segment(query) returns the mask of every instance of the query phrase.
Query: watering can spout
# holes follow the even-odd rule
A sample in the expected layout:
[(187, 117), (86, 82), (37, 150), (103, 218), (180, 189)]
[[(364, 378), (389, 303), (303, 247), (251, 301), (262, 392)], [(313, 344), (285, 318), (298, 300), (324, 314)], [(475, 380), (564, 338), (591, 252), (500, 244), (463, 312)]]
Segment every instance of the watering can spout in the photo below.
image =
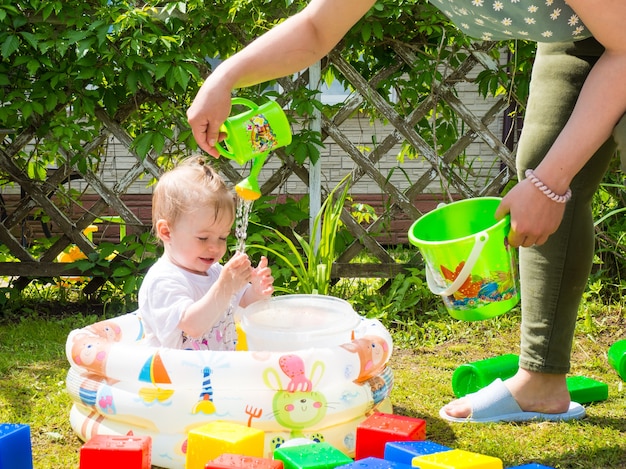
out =
[(251, 201), (257, 200), (261, 195), (257, 180), (250, 180), (250, 178), (246, 178), (235, 186), (235, 190), (239, 197), (244, 200)]
[(236, 185), (235, 188), (236, 193), (244, 200), (255, 200), (261, 197), (261, 193), (258, 182), (258, 177), (261, 170), (269, 153), (265, 153), (260, 155), (253, 160), (252, 167), (250, 173), (250, 175)]

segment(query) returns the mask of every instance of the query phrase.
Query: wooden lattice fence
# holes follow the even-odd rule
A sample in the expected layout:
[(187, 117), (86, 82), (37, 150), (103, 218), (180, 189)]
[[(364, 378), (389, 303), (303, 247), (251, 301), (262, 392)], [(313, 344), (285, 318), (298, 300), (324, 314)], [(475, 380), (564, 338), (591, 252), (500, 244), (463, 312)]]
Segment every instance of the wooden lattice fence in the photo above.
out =
[[(340, 106), (328, 107), (322, 118), (322, 139), (326, 145), (335, 145), (334, 154), (352, 160), (351, 184), (356, 185), (365, 178), (374, 182), (386, 199), (385, 212), (368, 226), (356, 220), (347, 208), (341, 219), (356, 239), (339, 257), (333, 269), (334, 277), (391, 277), (418, 262), (417, 256), (406, 265), (396, 262), (383, 242), (378, 239), (382, 222), (399, 217), (412, 221), (422, 214), (415, 202), (418, 197), (432, 190), (433, 184), (442, 189), (432, 197), (459, 198), (497, 194), (515, 175), (513, 146), (503, 144), (503, 136), (494, 134), (494, 123), (504, 121), (512, 105), (509, 96), (488, 99), (486, 111), (478, 111), (467, 106), (460, 97), (459, 88), (472, 82), (478, 70), (495, 69), (499, 66), (488, 52), (495, 45), (490, 43), (467, 45), (454, 51), (455, 57), (461, 58), (456, 66), (444, 68), (437, 80), (433, 80), (430, 94), (421, 95), (414, 106), (398, 106), (390, 96), (379, 91), (379, 84), (390, 77), (398, 77), (398, 89), (402, 88), (402, 75), (409, 72), (417, 63), (415, 46), (394, 41), (392, 48), (393, 56), (373, 77), (366, 78), (336, 49), (323, 61), (323, 68), (331, 67), (354, 92)], [(62, 106), (41, 118), (33, 119), (27, 128), (7, 129), (0, 147), (0, 173), (4, 182), (3, 195), (19, 186), (20, 196), (15, 204), (4, 204), (0, 227), (0, 241), (17, 261), (0, 263), (0, 276), (21, 277), (20, 285), (25, 285), (32, 278), (90, 274), (72, 269), (56, 261), (58, 255), (72, 243), (88, 255), (99, 248), (82, 231), (102, 215), (121, 217), (130, 232), (146, 232), (151, 227), (124, 202), (128, 189), (138, 178), (157, 178), (161, 172), (160, 155), (149, 153), (144, 158), (138, 155), (127, 127), (128, 114), (151, 96), (139, 92), (111, 114), (103, 107), (95, 108), (95, 116), (101, 125), (92, 139), (83, 143), (83, 153), (106, 152), (108, 141), (113, 138), (135, 159), (133, 164), (109, 186), (98, 175), (98, 164), (82, 165), (80, 156), (59, 148), (64, 164), (46, 170), (45, 174), (29, 174), (24, 164), (40, 139), (55, 139), (54, 134), (41, 135), (37, 132), (58, 113), (66, 112)], [(272, 159), (275, 165), (262, 183), (263, 194), (286, 193), (282, 185), (291, 177), (308, 185), (308, 166), (299, 164), (283, 149), (278, 149)], [(373, 149), (365, 148), (347, 135), (341, 126), (362, 109), (368, 114), (380, 115), (392, 129), (382, 134)], [(437, 120), (438, 114), (432, 111), (442, 106), (454, 116), (458, 137), (454, 143), (444, 147), (422, 137), (418, 122)], [(402, 188), (379, 168), (379, 161), (396, 157), (399, 146), (408, 145), (419, 158), (405, 160), (401, 165), (406, 171), (413, 165), (419, 166), (416, 177)], [(24, 224), (32, 222), (35, 212), (60, 237), (42, 251), (34, 255), (27, 247), (23, 233)], [(480, 142), (484, 153), (490, 153), (492, 173), (480, 176), (477, 184), (468, 182), (467, 148), (475, 142)], [(87, 206), (69, 198), (67, 191), (68, 181), (81, 179), (89, 192), (97, 195), (97, 200)], [(244, 175), (241, 169), (226, 160), (216, 162), (226, 178), (235, 183)], [(286, 92), (308, 85), (306, 73), (296, 78), (283, 78), (278, 82)], [(350, 262), (365, 249), (377, 262), (367, 264)]]

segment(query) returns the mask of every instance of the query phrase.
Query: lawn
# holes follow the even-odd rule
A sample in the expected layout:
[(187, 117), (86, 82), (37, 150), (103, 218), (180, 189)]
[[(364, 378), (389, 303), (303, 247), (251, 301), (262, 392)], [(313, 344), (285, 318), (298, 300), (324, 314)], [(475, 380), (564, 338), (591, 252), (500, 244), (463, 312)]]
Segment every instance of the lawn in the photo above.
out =
[[(572, 375), (583, 375), (609, 384), (609, 400), (587, 406), (588, 418), (575, 423), (474, 424), (450, 424), (437, 416), (439, 408), (453, 398), (450, 380), (454, 369), (463, 363), (505, 353), (517, 353), (519, 318), (515, 312), (486, 322), (462, 323), (443, 315), (425, 315), (420, 322), (395, 332), (396, 346), (391, 362), (396, 375), (392, 399), (396, 413), (426, 419), (428, 439), (447, 446), (499, 457), (507, 467), (534, 462), (557, 468), (626, 468), (626, 399), (622, 381), (607, 362), (606, 353), (609, 345), (626, 336), (626, 315), (620, 308), (598, 308), (586, 304), (577, 328)], [(74, 307), (72, 311), (65, 304), (55, 307), (48, 304), (44, 309), (25, 307), (22, 317), (0, 318), (0, 422), (23, 423), (31, 425), (35, 469), (77, 468), (82, 443), (72, 432), (68, 420), (70, 401), (65, 390), (65, 375), (68, 368), (64, 348), (68, 331), (103, 319), (102, 313), (94, 314), (93, 308)]]

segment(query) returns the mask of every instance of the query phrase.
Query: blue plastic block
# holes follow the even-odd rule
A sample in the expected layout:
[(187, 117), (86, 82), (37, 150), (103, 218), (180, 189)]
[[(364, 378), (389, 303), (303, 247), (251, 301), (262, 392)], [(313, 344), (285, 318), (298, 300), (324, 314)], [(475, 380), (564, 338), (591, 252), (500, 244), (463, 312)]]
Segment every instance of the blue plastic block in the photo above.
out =
[(536, 463), (529, 463), (531, 464), (526, 464), (509, 468), (510, 469), (556, 469), (550, 466), (547, 466)]
[(384, 457), (385, 460), (392, 461), (404, 464), (411, 465), (412, 461), (414, 457), (446, 451), (449, 451), (451, 448), (429, 441), (425, 440), (423, 441), (413, 441), (387, 442), (385, 446)]
[(0, 469), (33, 469), (32, 450), (30, 432), (30, 428), (28, 425), (4, 423), (0, 425)]
[(351, 463), (346, 465), (339, 466), (335, 469), (413, 469), (411, 465), (404, 464), (374, 457), (368, 457)]

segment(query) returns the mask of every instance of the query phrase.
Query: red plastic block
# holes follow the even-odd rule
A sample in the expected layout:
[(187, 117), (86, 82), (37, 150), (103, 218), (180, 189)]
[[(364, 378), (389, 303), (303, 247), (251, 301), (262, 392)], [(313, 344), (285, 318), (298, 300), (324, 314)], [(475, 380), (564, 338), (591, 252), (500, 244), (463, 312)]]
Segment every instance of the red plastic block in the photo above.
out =
[(409, 441), (424, 440), (426, 436), (426, 421), (421, 419), (393, 414), (379, 413), (375, 413), (369, 417), (358, 425), (356, 431), (356, 444), (355, 459), (357, 460), (369, 457), (384, 458), (385, 443), (390, 442)]
[(235, 454), (224, 453), (205, 465), (205, 469), (227, 469), (238, 468), (261, 469), (283, 469), (284, 466), (282, 461)]
[(96, 435), (83, 445), (80, 451), (80, 469), (110, 469), (114, 468), (135, 469), (151, 469), (151, 457), (152, 441), (149, 436), (134, 436)]

